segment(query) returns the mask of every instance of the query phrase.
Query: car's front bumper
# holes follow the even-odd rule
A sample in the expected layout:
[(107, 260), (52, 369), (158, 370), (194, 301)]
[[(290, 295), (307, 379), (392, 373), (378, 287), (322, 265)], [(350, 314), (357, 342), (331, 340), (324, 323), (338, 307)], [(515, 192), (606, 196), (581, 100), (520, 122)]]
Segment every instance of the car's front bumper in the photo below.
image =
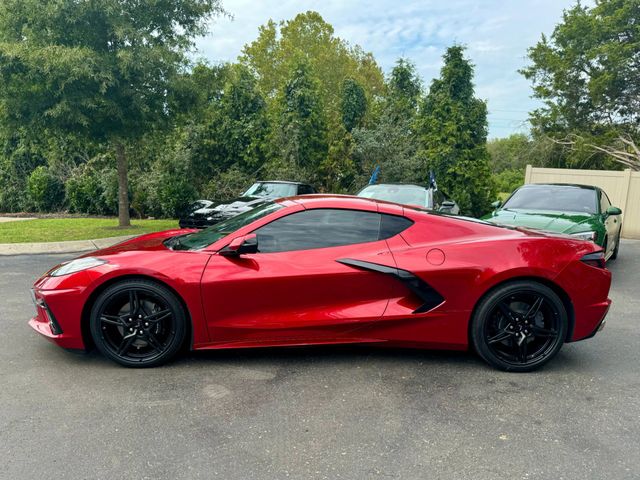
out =
[(81, 320), (84, 301), (84, 288), (74, 288), (54, 290), (40, 289), (36, 287), (31, 291), (37, 314), (28, 321), (29, 326), (48, 340), (66, 349), (77, 350), (82, 350), (86, 349), (83, 337)]

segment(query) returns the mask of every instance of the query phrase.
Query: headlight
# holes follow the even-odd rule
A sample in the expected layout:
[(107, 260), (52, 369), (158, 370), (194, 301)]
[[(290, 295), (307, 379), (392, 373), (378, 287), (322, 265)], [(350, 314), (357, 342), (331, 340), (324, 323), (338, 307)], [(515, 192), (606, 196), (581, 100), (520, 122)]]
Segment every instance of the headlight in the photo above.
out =
[(54, 277), (66, 275), (91, 268), (93, 268), (107, 263), (106, 261), (98, 258), (92, 257), (82, 257), (62, 264), (50, 272), (49, 275)]
[(570, 234), (570, 235), (582, 240), (586, 240), (594, 242), (596, 242), (597, 238), (597, 232), (593, 231), (588, 231), (586, 232), (582, 232)]

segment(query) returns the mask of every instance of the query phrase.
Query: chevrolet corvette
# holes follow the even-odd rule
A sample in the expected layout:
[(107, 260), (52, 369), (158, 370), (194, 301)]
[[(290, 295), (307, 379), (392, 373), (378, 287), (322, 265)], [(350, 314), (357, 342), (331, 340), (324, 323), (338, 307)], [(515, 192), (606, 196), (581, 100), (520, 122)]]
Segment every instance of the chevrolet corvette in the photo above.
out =
[(472, 349), (491, 366), (508, 371), (530, 371), (548, 362), (565, 343), (589, 338), (602, 328), (609, 305), (610, 272), (605, 268), (603, 250), (592, 242), (519, 228), (498, 226), (478, 220), (441, 214), (388, 202), (348, 196), (311, 195), (274, 200), (202, 231), (176, 230), (145, 235), (58, 265), (35, 282), (32, 293), (37, 313), (29, 325), (43, 336), (65, 349), (86, 350), (94, 347), (111, 360), (128, 367), (155, 367), (173, 358), (182, 347), (198, 350), (253, 347), (356, 343), (400, 347), (464, 350)]

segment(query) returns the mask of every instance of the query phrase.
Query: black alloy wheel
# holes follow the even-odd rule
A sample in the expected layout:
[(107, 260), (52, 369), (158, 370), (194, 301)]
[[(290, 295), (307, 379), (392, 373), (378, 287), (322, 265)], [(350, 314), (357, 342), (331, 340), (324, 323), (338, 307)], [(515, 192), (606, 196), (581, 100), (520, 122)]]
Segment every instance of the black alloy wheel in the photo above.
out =
[(145, 280), (125, 280), (109, 287), (99, 295), (92, 308), (90, 319), (90, 329), (94, 342), (103, 355), (122, 365), (130, 367), (154, 367), (166, 362), (174, 356), (184, 341), (186, 330), (186, 318), (181, 304), (174, 294), (167, 288), (154, 282)]
[(479, 304), (472, 321), (471, 332), (472, 341), (479, 355), (490, 364), (502, 370), (521, 372), (531, 371), (542, 366), (554, 357), (562, 346), (567, 333), (567, 315), (564, 305), (556, 293), (546, 286), (534, 281), (515, 281), (500, 286), (488, 294)]

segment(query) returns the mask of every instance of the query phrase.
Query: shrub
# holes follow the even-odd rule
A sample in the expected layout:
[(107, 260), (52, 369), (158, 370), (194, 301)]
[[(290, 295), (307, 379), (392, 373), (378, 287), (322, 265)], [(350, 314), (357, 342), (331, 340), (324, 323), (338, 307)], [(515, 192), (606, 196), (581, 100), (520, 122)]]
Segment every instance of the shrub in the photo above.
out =
[(40, 166), (33, 170), (28, 179), (27, 184), (27, 190), (31, 203), (36, 210), (42, 212), (57, 210), (63, 206), (65, 195), (63, 182), (55, 176), (44, 166)]
[(498, 192), (505, 192), (510, 193), (518, 187), (524, 183), (524, 174), (522, 170), (518, 169), (508, 169), (494, 175), (495, 180)]
[(153, 166), (149, 178), (146, 194), (148, 211), (156, 216), (175, 217), (192, 201), (197, 197), (197, 192), (192, 182), (188, 152), (181, 150), (175, 152), (170, 152), (158, 160)]

